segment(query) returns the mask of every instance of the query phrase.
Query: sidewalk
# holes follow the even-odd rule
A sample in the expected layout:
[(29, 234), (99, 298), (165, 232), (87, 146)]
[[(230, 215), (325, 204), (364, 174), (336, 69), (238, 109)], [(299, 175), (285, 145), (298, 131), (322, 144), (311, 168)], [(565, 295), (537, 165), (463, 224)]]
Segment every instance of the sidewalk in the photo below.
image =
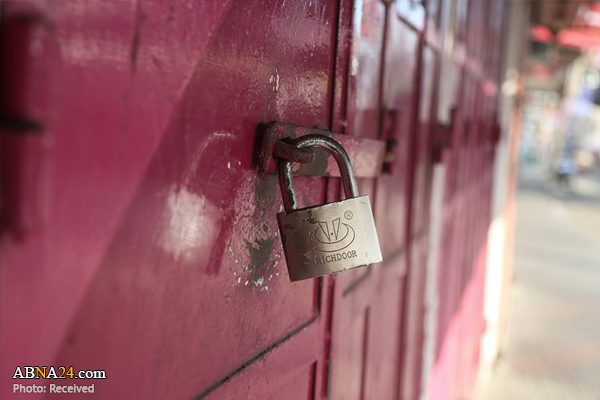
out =
[(516, 239), (514, 281), (507, 337), (501, 356), (489, 381), (480, 383), (476, 400), (600, 400), (600, 174), (577, 178), (573, 186), (575, 194), (567, 194), (545, 182), (543, 173), (532, 170), (522, 174), (518, 197), (518, 217)]

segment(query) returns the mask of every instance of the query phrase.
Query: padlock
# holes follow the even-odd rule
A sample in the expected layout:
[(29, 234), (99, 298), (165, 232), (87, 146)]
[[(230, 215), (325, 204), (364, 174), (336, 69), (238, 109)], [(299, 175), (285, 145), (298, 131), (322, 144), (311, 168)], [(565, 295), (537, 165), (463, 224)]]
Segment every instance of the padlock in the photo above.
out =
[(329, 152), (337, 162), (346, 195), (346, 200), (298, 209), (297, 197), (292, 179), (292, 162), (285, 160), (279, 160), (279, 179), (285, 211), (277, 215), (284, 252), (291, 281), (307, 279), (381, 262), (382, 258), (370, 202), (368, 196), (359, 196), (357, 184), (349, 157), (343, 147), (332, 138), (317, 134), (309, 134), (296, 139), (290, 143), (299, 148), (322, 148)]

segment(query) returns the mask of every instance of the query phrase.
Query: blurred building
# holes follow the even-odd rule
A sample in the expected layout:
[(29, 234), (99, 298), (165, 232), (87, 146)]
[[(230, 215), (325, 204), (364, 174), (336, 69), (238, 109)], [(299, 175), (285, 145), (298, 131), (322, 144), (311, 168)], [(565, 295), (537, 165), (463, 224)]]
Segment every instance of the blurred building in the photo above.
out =
[(577, 3), (575, 14), (569, 13), (572, 18), (571, 23), (551, 21), (536, 19), (534, 12), (530, 36), (530, 47), (526, 62), (524, 83), (526, 92), (523, 102), (523, 117), (521, 143), (521, 157), (525, 163), (538, 163), (551, 170), (554, 161), (565, 153), (572, 154), (577, 159), (579, 168), (584, 170), (597, 162), (597, 155), (600, 148), (599, 108), (600, 100), (598, 89), (600, 82), (599, 64), (600, 28), (599, 22), (600, 10), (598, 3)]

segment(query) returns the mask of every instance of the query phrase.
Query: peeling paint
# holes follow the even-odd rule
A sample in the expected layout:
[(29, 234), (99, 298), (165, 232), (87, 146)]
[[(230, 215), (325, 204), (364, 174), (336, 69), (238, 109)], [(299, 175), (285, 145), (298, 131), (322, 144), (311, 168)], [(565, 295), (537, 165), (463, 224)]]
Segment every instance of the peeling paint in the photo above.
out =
[(277, 175), (257, 173), (256, 171), (246, 171), (244, 180), (246, 184), (240, 186), (241, 190), (237, 192), (234, 204), (235, 215), (232, 225), (236, 225), (230, 238), (231, 255), (235, 262), (237, 272), (245, 286), (250, 289), (268, 293), (273, 290), (272, 284), (266, 289), (269, 276), (274, 274), (273, 270), (282, 255), (278, 245), (275, 251), (275, 245), (279, 240), (279, 233), (277, 227), (275, 207), (280, 207), (276, 202), (278, 189), (277, 182)]
[(276, 196), (277, 184), (277, 175), (273, 174), (266, 175), (266, 174), (257, 173), (254, 184), (255, 196), (256, 201), (260, 204), (262, 201), (274, 202)]
[(279, 89), (280, 77), (278, 73), (277, 69), (275, 69), (275, 73), (271, 75), (269, 79), (269, 83), (271, 84), (273, 93), (274, 92), (277, 92)]
[(249, 252), (251, 261), (247, 268), (250, 272), (249, 276), (251, 281), (257, 286), (262, 287), (265, 281), (264, 276), (267, 276), (270, 272), (274, 265), (274, 261), (271, 260), (271, 257), (275, 240), (275, 236), (272, 236), (266, 239), (257, 239), (255, 245), (247, 241), (246, 242), (246, 246)]

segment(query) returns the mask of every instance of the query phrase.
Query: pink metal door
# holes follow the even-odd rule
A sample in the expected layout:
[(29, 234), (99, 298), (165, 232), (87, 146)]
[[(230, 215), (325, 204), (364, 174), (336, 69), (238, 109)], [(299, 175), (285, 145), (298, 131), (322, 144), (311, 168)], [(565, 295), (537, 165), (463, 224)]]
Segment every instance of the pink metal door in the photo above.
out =
[[(502, 2), (457, 1), (454, 114), (449, 137), (441, 137), (436, 111), (442, 50), (442, 0), (243, 1), (26, 0), (2, 2), (2, 98), (0, 142), (0, 213), (3, 225), (0, 247), (0, 398), (11, 398), (15, 367), (73, 365), (75, 369), (106, 370), (107, 379), (95, 382), (97, 399), (417, 399), (421, 395), (425, 272), (429, 251), (429, 205), (434, 148), (447, 171), (438, 278), (438, 309), (435, 363), (425, 392), (435, 398), (464, 398), (472, 385), (474, 368), (459, 372), (452, 366), (467, 359), (472, 367), (477, 353), (481, 290), (493, 157), (490, 118), (497, 110), (496, 98), (501, 25), (494, 16), (502, 11)], [(359, 180), (361, 194), (371, 195), (384, 260), (381, 264), (293, 284), (288, 281), (275, 215), (282, 210), (276, 174), (263, 174), (256, 165), (263, 127), (273, 120), (386, 142), (387, 151), (384, 169)], [(302, 207), (341, 198), (339, 178), (298, 176), (295, 180)]]
[[(330, 121), (337, 6), (324, 0), (309, 3), (259, 2), (50, 1), (33, 3), (34, 12), (18, 3), (7, 3), (4, 19), (35, 12), (51, 23), (50, 33), (55, 51), (47, 59), (56, 72), (49, 78), (53, 106), (43, 136), (46, 140), (41, 201), (46, 212), (42, 225), (20, 242), (4, 235), (1, 254), (2, 398), (11, 398), (11, 376), (18, 365), (73, 365), (77, 369), (106, 369), (107, 379), (95, 382), (97, 399), (276, 398), (311, 399), (317, 367), (324, 358), (324, 303), (319, 280), (289, 284), (282, 256), (275, 216), (281, 206), (276, 176), (256, 173), (253, 157), (260, 125), (276, 119), (310, 127)], [(296, 183), (303, 206), (324, 201), (324, 179), (297, 178)], [(3, 130), (6, 139), (15, 133)]]
[[(395, 398), (397, 391), (399, 348), (399, 324), (400, 284), (398, 268), (384, 268), (383, 264), (347, 272), (328, 279), (328, 285), (332, 294), (332, 310), (330, 356), (330, 385), (327, 394), (330, 399), (348, 399)], [(346, 126), (345, 133), (352, 135), (371, 138), (386, 139), (382, 121), (382, 72), (385, 62), (384, 57), (387, 11), (384, 3), (377, 0), (367, 0), (360, 2), (342, 2), (343, 6), (340, 16), (340, 36), (352, 38), (352, 49), (338, 65), (344, 72), (347, 90), (340, 107), (345, 111), (341, 117), (334, 118), (333, 125)], [(373, 179), (361, 179), (359, 183), (361, 192), (370, 196), (374, 205), (374, 211), (382, 245), (388, 233), (381, 225), (380, 216), (388, 210), (378, 208), (379, 193), (383, 176)], [(388, 258), (390, 251), (383, 248), (384, 259)]]

